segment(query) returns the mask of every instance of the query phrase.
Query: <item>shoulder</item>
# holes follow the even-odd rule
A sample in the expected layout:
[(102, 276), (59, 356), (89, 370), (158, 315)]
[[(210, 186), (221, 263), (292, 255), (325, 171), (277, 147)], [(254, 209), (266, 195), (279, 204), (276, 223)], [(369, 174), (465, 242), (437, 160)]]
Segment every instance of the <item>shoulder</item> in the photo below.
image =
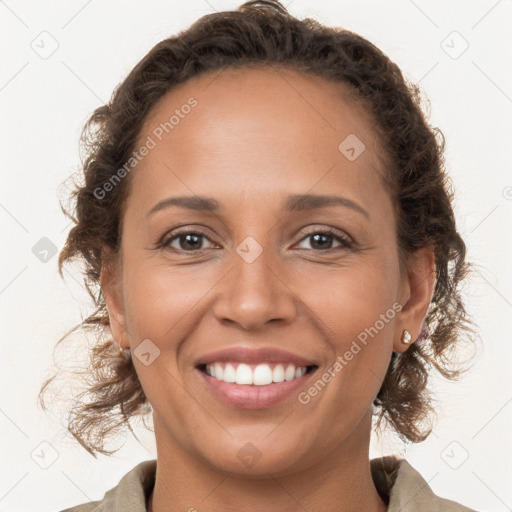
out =
[(60, 511), (61, 512), (91, 512), (93, 511), (98, 512), (102, 509), (100, 508), (99, 507), (100, 501), (93, 501), (95, 502), (90, 502), (79, 505)]
[(372, 459), (370, 463), (372, 475), (376, 487), (380, 495), (388, 502), (388, 512), (430, 512), (439, 510), (445, 512), (478, 512), (454, 501), (436, 495), (419, 472), (409, 464), (407, 460), (394, 455)]
[(156, 459), (152, 459), (141, 462), (124, 475), (117, 485), (106, 491), (102, 499), (79, 504), (73, 507), (59, 511), (61, 512), (146, 512), (146, 506), (147, 500), (154, 486), (156, 471)]

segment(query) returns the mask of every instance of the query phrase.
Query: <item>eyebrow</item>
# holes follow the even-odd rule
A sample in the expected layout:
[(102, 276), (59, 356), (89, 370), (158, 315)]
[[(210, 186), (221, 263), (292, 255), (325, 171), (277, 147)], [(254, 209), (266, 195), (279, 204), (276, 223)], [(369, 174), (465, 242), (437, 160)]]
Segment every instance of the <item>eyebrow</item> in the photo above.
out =
[[(356, 202), (346, 197), (334, 195), (325, 195), (308, 194), (304, 195), (289, 195), (284, 204), (284, 209), (290, 212), (311, 210), (334, 206), (339, 206), (347, 208), (360, 213), (368, 219), (370, 219), (369, 213)], [(197, 211), (203, 211), (217, 213), (221, 212), (222, 208), (219, 202), (213, 198), (201, 196), (182, 196), (178, 197), (170, 197), (160, 201), (148, 212), (147, 218), (159, 211), (172, 207), (179, 207)]]

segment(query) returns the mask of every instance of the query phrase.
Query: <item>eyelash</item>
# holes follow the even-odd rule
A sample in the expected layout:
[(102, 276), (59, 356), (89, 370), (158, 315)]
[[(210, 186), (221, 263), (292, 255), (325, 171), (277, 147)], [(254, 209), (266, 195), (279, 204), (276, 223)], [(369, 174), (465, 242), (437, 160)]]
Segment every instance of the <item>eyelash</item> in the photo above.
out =
[[(309, 231), (299, 242), (300, 242), (316, 234), (328, 235), (332, 237), (337, 241), (341, 243), (343, 247), (336, 247), (323, 250), (319, 249), (309, 249), (311, 250), (321, 252), (327, 252), (339, 249), (352, 249), (353, 244), (348, 237), (341, 236), (338, 232), (331, 228), (317, 229)], [(207, 236), (199, 230), (184, 230), (176, 232), (172, 237), (166, 239), (162, 238), (157, 247), (158, 249), (167, 250), (178, 253), (201, 253), (208, 249), (203, 249), (187, 251), (179, 249), (171, 248), (168, 246), (175, 240), (187, 235), (192, 234), (201, 236), (209, 240)]]

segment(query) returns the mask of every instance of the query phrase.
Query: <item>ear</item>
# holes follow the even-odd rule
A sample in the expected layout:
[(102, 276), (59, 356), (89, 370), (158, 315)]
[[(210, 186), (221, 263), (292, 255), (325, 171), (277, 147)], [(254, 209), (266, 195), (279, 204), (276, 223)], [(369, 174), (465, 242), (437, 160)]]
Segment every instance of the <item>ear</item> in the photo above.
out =
[[(436, 273), (434, 249), (432, 245), (418, 250), (409, 256), (407, 264), (407, 272), (402, 281), (400, 303), (402, 306), (397, 324), (398, 330), (395, 334), (393, 349), (396, 352), (405, 352), (410, 345), (419, 337), (430, 303), (434, 291), (436, 280)], [(411, 335), (411, 340), (410, 344), (404, 343), (401, 338), (403, 330), (407, 330)]]
[(122, 289), (122, 278), (121, 259), (118, 257), (114, 257), (109, 253), (104, 252), (105, 256), (102, 260), (102, 266), (100, 274), (100, 283), (103, 295), (104, 295), (110, 323), (110, 330), (115, 341), (124, 349), (129, 348), (129, 339), (127, 330)]

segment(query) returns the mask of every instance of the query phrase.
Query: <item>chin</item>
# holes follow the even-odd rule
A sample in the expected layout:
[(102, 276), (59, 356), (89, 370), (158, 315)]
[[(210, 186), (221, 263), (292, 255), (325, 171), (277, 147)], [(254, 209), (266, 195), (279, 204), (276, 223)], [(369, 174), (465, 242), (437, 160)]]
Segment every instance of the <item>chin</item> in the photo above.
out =
[(308, 457), (303, 453), (296, 452), (300, 442), (291, 442), (291, 437), (288, 437), (289, 448), (277, 440), (268, 439), (259, 441), (241, 443), (233, 440), (222, 449), (220, 443), (216, 445), (215, 451), (209, 451), (207, 455), (203, 454), (208, 464), (218, 471), (230, 473), (234, 476), (250, 479), (267, 479), (274, 476), (290, 474), (300, 470), (301, 462), (306, 466)]

